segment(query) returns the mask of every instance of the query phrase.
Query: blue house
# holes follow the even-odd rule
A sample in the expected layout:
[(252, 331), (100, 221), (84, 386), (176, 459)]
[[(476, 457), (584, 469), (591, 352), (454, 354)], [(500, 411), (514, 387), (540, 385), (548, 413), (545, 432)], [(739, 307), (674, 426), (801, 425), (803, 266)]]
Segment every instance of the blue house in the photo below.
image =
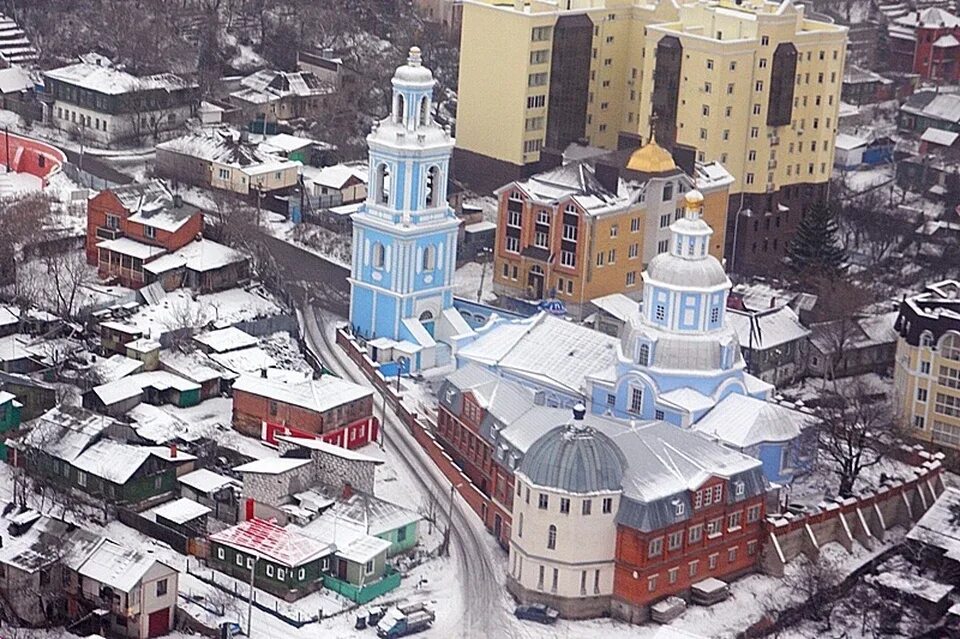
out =
[(355, 334), (369, 342), (371, 357), (380, 362), (404, 361), (410, 373), (446, 363), (459, 339), (473, 332), (453, 306), (453, 282), (459, 221), (446, 201), (450, 158), (455, 142), (448, 131), (431, 117), (434, 80), (431, 71), (421, 65), (420, 49), (413, 47), (406, 64), (398, 68), (392, 80), (392, 106), (390, 115), (376, 125), (367, 138), (369, 150), (369, 185), (367, 199), (353, 217), (353, 257), (351, 271), (350, 323)]

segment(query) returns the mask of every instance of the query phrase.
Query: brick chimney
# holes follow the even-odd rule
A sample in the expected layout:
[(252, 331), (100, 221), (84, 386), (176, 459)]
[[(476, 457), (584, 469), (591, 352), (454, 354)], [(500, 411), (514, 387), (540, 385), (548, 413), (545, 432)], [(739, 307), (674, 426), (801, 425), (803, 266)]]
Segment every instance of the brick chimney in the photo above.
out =
[(352, 485), (348, 482), (344, 482), (341, 495), (341, 498), (345, 500), (350, 498), (353, 494)]
[(174, 444), (170, 444), (169, 449), (169, 454), (171, 459), (176, 459), (177, 455), (177, 446), (174, 442)]

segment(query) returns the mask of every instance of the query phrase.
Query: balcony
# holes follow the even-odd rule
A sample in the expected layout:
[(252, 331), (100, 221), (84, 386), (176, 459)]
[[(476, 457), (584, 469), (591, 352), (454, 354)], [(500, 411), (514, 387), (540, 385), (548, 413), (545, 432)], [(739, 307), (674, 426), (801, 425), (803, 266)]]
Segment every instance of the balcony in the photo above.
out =
[(777, 161), (775, 160), (770, 160), (767, 165), (769, 170), (775, 169), (777, 166)]
[(120, 228), (101, 227), (96, 228), (95, 234), (97, 238), (105, 240), (112, 240), (124, 237), (124, 233)]

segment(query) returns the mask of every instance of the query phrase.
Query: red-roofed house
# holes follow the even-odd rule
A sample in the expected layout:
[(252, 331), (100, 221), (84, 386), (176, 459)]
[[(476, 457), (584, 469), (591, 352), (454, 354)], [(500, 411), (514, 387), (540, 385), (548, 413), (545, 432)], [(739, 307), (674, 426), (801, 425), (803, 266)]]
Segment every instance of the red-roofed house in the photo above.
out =
[(333, 545), (297, 533), (262, 519), (250, 519), (210, 536), (210, 549), (209, 564), (216, 569), (240, 579), (248, 580), (252, 570), (256, 586), (291, 602), (322, 587), (324, 573), (329, 572), (335, 549)]
[(950, 83), (957, 82), (960, 77), (960, 18), (936, 7), (909, 13), (893, 21), (888, 27), (889, 54), (888, 59), (893, 70), (919, 74), (923, 80), (940, 80)]

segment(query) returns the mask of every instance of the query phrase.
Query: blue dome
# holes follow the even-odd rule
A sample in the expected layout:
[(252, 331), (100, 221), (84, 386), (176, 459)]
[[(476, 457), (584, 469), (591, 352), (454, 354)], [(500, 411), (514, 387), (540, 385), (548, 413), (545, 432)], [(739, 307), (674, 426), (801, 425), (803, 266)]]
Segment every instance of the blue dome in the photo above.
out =
[(626, 458), (610, 438), (594, 429), (583, 425), (583, 421), (575, 421), (570, 425), (556, 427), (541, 437), (529, 448), (522, 461), (520, 470), (535, 485), (573, 493), (588, 493), (620, 490), (626, 466)]

